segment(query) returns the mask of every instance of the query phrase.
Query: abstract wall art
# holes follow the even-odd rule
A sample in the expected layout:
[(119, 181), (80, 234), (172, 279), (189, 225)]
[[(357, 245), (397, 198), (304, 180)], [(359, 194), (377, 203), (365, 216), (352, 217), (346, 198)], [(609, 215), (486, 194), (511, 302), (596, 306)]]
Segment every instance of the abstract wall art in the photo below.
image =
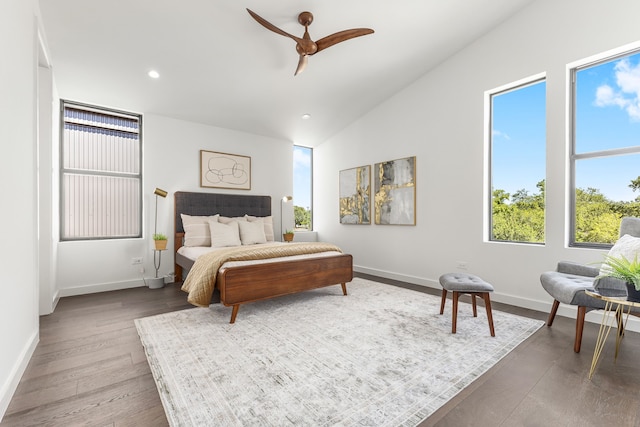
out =
[(343, 170), (339, 172), (339, 207), (340, 223), (345, 224), (370, 224), (370, 181), (371, 167), (369, 165)]
[(375, 224), (394, 225), (416, 225), (416, 156), (404, 158), (374, 164), (374, 212)]
[(251, 188), (251, 158), (246, 156), (236, 155), (232, 154), (200, 150), (200, 187), (220, 188), (250, 190)]

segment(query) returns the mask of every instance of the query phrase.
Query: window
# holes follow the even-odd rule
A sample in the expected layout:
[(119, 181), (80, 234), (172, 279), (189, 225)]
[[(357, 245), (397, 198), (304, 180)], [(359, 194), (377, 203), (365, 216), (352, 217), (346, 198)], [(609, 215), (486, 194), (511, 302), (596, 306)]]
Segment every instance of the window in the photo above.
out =
[(141, 237), (141, 116), (69, 102), (62, 100), (61, 111), (61, 240), (77, 240)]
[(572, 98), (571, 209), (571, 228), (570, 245), (575, 246), (608, 247), (617, 240), (620, 221), (623, 216), (640, 216), (640, 54), (636, 51), (579, 66), (571, 70)]
[(487, 93), (489, 97), (490, 121), (489, 131), (490, 149), (490, 240), (495, 241), (538, 243), (544, 243), (545, 205), (546, 85), (544, 78), (538, 77)]
[(296, 230), (301, 231), (312, 231), (312, 166), (313, 152), (312, 148), (298, 146), (294, 145), (293, 168), (294, 175), (293, 188), (293, 195), (295, 226)]

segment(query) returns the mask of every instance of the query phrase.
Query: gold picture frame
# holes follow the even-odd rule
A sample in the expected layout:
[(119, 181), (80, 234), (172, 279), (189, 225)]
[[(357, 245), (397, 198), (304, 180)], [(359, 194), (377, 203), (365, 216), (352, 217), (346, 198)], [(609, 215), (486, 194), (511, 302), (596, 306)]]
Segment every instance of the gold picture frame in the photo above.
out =
[(247, 156), (218, 152), (204, 150), (200, 150), (200, 186), (207, 188), (218, 188), (247, 190), (251, 190), (251, 158)]

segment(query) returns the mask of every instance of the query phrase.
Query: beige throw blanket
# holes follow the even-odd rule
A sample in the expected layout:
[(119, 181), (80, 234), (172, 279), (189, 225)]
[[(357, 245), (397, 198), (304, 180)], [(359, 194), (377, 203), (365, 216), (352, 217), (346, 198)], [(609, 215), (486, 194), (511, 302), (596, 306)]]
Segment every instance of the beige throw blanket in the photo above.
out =
[(208, 307), (211, 300), (219, 268), (227, 261), (241, 261), (256, 260), (333, 251), (342, 252), (340, 248), (332, 244), (314, 242), (312, 243), (291, 243), (284, 245), (275, 245), (234, 247), (209, 253), (198, 257), (185, 280), (181, 289), (188, 293), (188, 302), (198, 307)]

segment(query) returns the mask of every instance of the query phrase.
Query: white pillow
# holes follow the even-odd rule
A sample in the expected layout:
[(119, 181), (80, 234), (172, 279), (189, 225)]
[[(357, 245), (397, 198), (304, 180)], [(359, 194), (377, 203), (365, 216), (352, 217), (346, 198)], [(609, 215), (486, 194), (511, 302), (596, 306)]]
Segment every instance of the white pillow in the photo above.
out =
[(183, 226), (185, 232), (184, 241), (184, 246), (190, 247), (197, 246), (211, 246), (211, 238), (210, 229), (208, 221), (212, 220), (217, 222), (218, 215), (210, 216), (194, 216), (183, 214), (181, 215)]
[(241, 244), (239, 233), (238, 221), (233, 221), (228, 224), (224, 224), (211, 220), (209, 223), (211, 235), (211, 247), (217, 247), (240, 246)]
[(255, 222), (261, 219), (264, 225), (264, 231), (267, 242), (274, 242), (274, 232), (272, 216), (258, 217), (246, 215), (246, 219), (250, 222)]
[(240, 221), (236, 223), (239, 225), (240, 238), (243, 245), (262, 244), (267, 242), (262, 221), (256, 221), (252, 222), (244, 221)]
[(246, 218), (244, 216), (240, 217), (231, 217), (219, 216), (218, 218), (218, 222), (225, 224), (229, 224), (230, 222), (245, 221), (246, 221)]
[[(639, 238), (626, 234), (621, 237), (618, 240), (611, 249), (608, 254), (609, 257), (614, 257), (619, 258), (623, 256), (630, 261), (634, 261), (637, 255), (639, 261), (640, 259), (640, 238)], [(611, 271), (610, 267), (603, 265), (600, 270), (600, 275), (605, 275)]]

